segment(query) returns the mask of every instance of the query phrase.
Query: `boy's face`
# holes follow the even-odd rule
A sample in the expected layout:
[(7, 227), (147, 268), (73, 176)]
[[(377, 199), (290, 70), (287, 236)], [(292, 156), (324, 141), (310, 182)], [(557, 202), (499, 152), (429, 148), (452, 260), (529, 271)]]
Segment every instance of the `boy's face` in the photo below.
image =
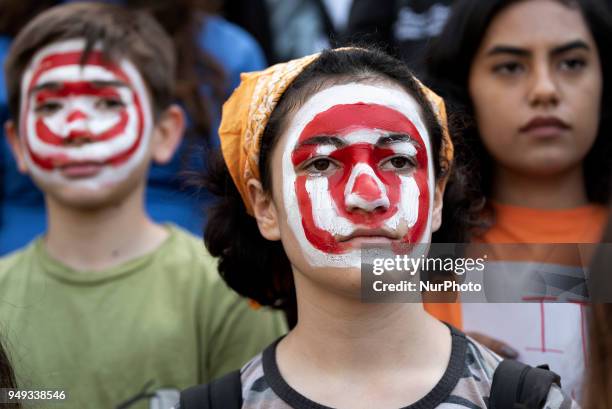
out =
[[(286, 217), (288, 229), (281, 223), (281, 236), (290, 259), (303, 266), (360, 270), (361, 262), (360, 248), (363, 243), (393, 244), (430, 242), (431, 222), (435, 184), (429, 136), (422, 119), (420, 106), (410, 95), (397, 86), (385, 84), (348, 84), (333, 86), (312, 96), (290, 121), (282, 144), (277, 149), (282, 151), (282, 209)], [(298, 252), (293, 252), (292, 247), (300, 248)]]
[(33, 178), (48, 193), (57, 193), (68, 188), (73, 192), (96, 195), (110, 190), (136, 175), (141, 176), (146, 170), (149, 157), (149, 141), (153, 130), (152, 109), (144, 81), (136, 67), (127, 58), (115, 63), (103, 59), (101, 51), (95, 48), (84, 63), (81, 61), (84, 41), (77, 39), (53, 43), (37, 52), (32, 59), (22, 78), (19, 131), (24, 159)]

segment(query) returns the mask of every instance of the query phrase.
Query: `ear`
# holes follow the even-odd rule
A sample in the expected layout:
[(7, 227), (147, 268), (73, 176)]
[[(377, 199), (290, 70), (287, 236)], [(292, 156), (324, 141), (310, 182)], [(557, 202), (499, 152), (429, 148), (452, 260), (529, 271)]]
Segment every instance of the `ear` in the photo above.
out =
[(262, 187), (261, 182), (255, 179), (252, 179), (247, 182), (248, 193), (253, 205), (254, 216), (256, 219), (260, 232), (265, 239), (272, 241), (280, 240), (280, 230), (278, 220), (278, 212), (270, 194), (265, 193)]
[(432, 224), (431, 222), (432, 233), (437, 231), (440, 227), (442, 222), (443, 196), (444, 198), (445, 185), (441, 183), (437, 183), (434, 195), (434, 203), (432, 215)]
[(152, 140), (152, 157), (155, 162), (159, 164), (164, 164), (169, 162), (172, 158), (182, 140), (185, 129), (185, 116), (183, 110), (178, 105), (173, 104), (164, 111), (156, 122), (153, 133)]
[(5, 130), (5, 134), (7, 138), (12, 152), (18, 167), (18, 169), (21, 173), (26, 174), (28, 173), (28, 168), (27, 163), (25, 160), (25, 155), (24, 148), (20, 140), (20, 139), (17, 127), (13, 120), (6, 121), (4, 126)]

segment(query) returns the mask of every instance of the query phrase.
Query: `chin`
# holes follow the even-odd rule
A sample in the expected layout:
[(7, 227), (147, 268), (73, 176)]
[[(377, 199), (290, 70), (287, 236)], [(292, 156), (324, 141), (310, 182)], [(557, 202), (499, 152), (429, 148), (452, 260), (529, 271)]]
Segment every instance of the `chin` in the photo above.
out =
[(58, 203), (67, 208), (83, 211), (93, 211), (120, 206), (126, 199), (132, 193), (136, 191), (135, 187), (128, 183), (119, 183), (110, 185), (102, 186), (96, 189), (86, 186), (81, 186), (77, 183), (69, 183), (40, 186), (47, 196), (52, 198)]
[(308, 274), (307, 274), (312, 281), (325, 288), (325, 290), (340, 296), (353, 299), (361, 299), (361, 269), (354, 267), (341, 268), (329, 267), (312, 267)]
[(554, 176), (561, 173), (568, 172), (577, 167), (581, 166), (582, 161), (571, 158), (567, 154), (563, 154), (550, 152), (544, 154), (531, 156), (527, 162), (522, 166), (521, 167), (531, 175), (543, 177), (547, 177)]
[(314, 264), (300, 252), (299, 254), (287, 254), (292, 265), (297, 288), (300, 288), (300, 281), (308, 287), (318, 288), (326, 292), (346, 297), (359, 299), (361, 296), (361, 269), (360, 265), (350, 265), (340, 266), (336, 263), (329, 265)]

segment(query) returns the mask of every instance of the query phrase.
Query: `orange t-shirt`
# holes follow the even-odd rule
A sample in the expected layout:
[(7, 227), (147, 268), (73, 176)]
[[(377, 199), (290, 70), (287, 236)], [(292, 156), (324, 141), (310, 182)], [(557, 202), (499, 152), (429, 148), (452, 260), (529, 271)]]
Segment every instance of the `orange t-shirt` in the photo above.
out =
[[(495, 216), (495, 222), (493, 226), (474, 241), (484, 243), (599, 243), (608, 217), (608, 211), (605, 206), (595, 205), (589, 205), (571, 209), (552, 210), (548, 209), (537, 209), (498, 204), (494, 204)], [(461, 303), (446, 304), (438, 303), (425, 303), (425, 310), (437, 318), (453, 325), (458, 328), (462, 328)]]
[(494, 204), (495, 216), (495, 222), (493, 226), (475, 241), (490, 243), (598, 243), (601, 239), (608, 215), (606, 207), (598, 205), (588, 205), (576, 208), (555, 210), (545, 209), (535, 209), (508, 205)]

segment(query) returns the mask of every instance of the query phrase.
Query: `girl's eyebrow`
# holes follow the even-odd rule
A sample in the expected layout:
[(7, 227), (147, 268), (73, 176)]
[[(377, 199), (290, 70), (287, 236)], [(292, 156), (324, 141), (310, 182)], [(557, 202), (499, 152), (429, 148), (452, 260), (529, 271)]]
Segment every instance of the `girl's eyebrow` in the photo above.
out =
[(317, 136), (310, 137), (300, 142), (296, 147), (296, 149), (301, 147), (305, 145), (331, 145), (339, 148), (343, 147), (347, 145), (345, 141), (340, 138), (336, 136), (319, 135)]
[(377, 147), (389, 145), (399, 143), (407, 143), (414, 144), (417, 142), (410, 135), (406, 134), (395, 133), (395, 134), (386, 135), (379, 138), (376, 144)]
[[(517, 56), (528, 57), (533, 53), (529, 50), (524, 48), (508, 45), (496, 45), (485, 54), (488, 56), (492, 56), (502, 54), (508, 54)], [(558, 55), (574, 49), (579, 49), (590, 50), (591, 48), (585, 41), (578, 39), (555, 47), (550, 50), (550, 55)]]

